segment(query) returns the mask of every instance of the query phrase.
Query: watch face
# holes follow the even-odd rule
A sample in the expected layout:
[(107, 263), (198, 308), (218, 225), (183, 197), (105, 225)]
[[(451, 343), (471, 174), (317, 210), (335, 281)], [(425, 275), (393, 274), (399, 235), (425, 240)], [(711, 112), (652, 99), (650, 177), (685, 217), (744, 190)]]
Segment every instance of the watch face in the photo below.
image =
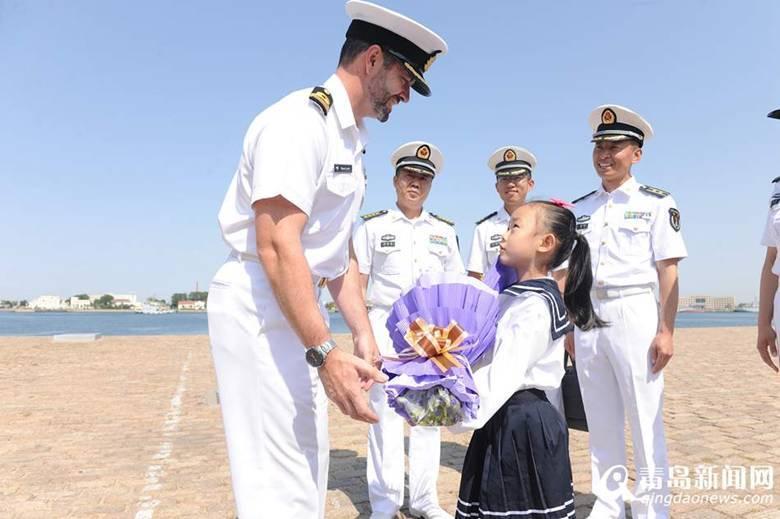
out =
[(306, 359), (309, 364), (314, 367), (320, 367), (324, 361), (324, 357), (318, 348), (309, 348), (306, 352)]

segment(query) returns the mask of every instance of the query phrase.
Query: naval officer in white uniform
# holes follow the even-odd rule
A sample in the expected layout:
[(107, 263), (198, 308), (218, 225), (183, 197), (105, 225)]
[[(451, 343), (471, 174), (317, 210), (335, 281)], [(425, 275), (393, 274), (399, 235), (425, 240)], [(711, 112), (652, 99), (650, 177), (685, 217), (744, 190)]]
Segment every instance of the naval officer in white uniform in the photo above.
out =
[(536, 157), (529, 151), (518, 146), (504, 146), (494, 151), (488, 161), (488, 167), (495, 175), (495, 188), (503, 203), (500, 208), (479, 220), (474, 231), (467, 267), (470, 276), (480, 279), (494, 265), (498, 255), (501, 238), (507, 229), (511, 213), (525, 202), (528, 194), (534, 187), (533, 171), (536, 166)]
[[(778, 291), (778, 275), (780, 275), (780, 259), (777, 254), (777, 249), (780, 244), (780, 175), (772, 180), (773, 186), (766, 223), (761, 243), (766, 249), (765, 261), (761, 272), (757, 348), (762, 359), (776, 373), (780, 371), (780, 358), (778, 358), (777, 331), (780, 326), (780, 291)], [(768, 117), (775, 119), (780, 119), (780, 109), (769, 112)]]
[[(604, 105), (595, 109), (588, 118), (594, 135), (593, 164), (600, 181), (598, 189), (574, 201), (578, 231), (586, 237), (590, 246), (594, 281), (592, 299), (595, 311), (609, 326), (585, 332), (574, 330), (576, 366), (589, 428), (593, 489), (596, 499), (590, 518), (624, 518), (623, 494), (604, 484), (614, 476), (624, 477), (626, 464), (624, 423), (627, 416), (631, 427), (637, 475), (635, 488), (629, 489), (637, 498), (631, 504), (633, 518), (669, 518), (669, 510), (663, 499), (667, 494), (668, 464), (663, 419), (663, 370), (673, 354), (673, 332), (678, 303), (678, 262), (688, 254), (681, 233), (680, 212), (673, 197), (666, 191), (639, 183), (632, 173), (632, 167), (642, 159), (644, 143), (654, 135), (650, 123), (634, 112), (618, 105)], [(641, 498), (652, 500), (648, 507)]]
[[(362, 391), (386, 378), (370, 363), (380, 360), (364, 304), (356, 262), (350, 246), (352, 225), (364, 197), (365, 117), (386, 121), (396, 104), (409, 101), (410, 88), (427, 97), (431, 92), (423, 76), (437, 55), (446, 51), (446, 43), (432, 31), (406, 17), (362, 0), (351, 0), (345, 5), (351, 20), (336, 72), (320, 86), (291, 93), (255, 117), (246, 134), (238, 167), (220, 209), (218, 219), (223, 238), (232, 252), (215, 276), (209, 290), (209, 331), (226, 436), (236, 506), (240, 518), (324, 518), (329, 455), (327, 420), (328, 397), (347, 415), (369, 423), (377, 420)], [(319, 292), (326, 284), (352, 332), (356, 355), (335, 348), (328, 329), (327, 313), (318, 301)]]
[[(394, 171), (393, 184), (397, 197), (395, 209), (379, 211), (363, 216), (363, 224), (354, 231), (353, 242), (367, 301), (371, 306), (369, 318), (381, 355), (391, 355), (395, 353), (385, 324), (392, 304), (425, 272), (465, 272), (453, 222), (424, 210), (423, 205), (429, 194), (434, 178), (440, 175), (444, 159), (438, 148), (428, 142), (416, 141), (402, 145), (392, 154), (391, 165)], [(404, 420), (388, 406), (383, 384), (374, 384), (370, 391), (370, 405), (379, 417), (379, 422), (369, 427), (367, 456), (367, 479), (373, 519), (393, 518), (404, 503)], [(409, 442), (409, 510), (413, 515), (434, 519), (452, 518), (439, 506), (436, 487), (440, 458), (440, 427), (411, 426)]]
[[(496, 180), (495, 187), (503, 203), (501, 207), (483, 218), (476, 223), (467, 265), (468, 274), (480, 280), (490, 270), (497, 260), (501, 238), (507, 230), (511, 213), (526, 202), (527, 196), (534, 186), (533, 172), (537, 164), (536, 156), (526, 149), (518, 146), (511, 145), (501, 147), (494, 151), (488, 159), (488, 168), (494, 172)], [(557, 388), (546, 390), (546, 394), (551, 404), (565, 417), (561, 389)]]

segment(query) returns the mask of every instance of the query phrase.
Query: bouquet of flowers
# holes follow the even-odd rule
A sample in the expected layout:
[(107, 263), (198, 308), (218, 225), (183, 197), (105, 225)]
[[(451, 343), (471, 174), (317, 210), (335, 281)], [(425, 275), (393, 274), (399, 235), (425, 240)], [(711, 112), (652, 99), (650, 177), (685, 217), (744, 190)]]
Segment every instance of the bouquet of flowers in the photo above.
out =
[(425, 274), (394, 303), (386, 324), (392, 338), (395, 355), (384, 357), (383, 369), (391, 378), (385, 386), (389, 405), (412, 425), (448, 426), (475, 416), (479, 401), (470, 366), (494, 343), (498, 310), (498, 291), (484, 283), (462, 274), (441, 272)]

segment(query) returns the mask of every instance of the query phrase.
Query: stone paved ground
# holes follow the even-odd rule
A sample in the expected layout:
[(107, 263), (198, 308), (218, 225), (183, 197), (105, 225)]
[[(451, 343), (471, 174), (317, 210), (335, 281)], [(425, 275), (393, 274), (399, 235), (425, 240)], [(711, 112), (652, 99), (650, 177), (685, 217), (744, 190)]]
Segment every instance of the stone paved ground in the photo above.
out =
[[(223, 435), (206, 337), (110, 337), (94, 343), (56, 344), (45, 338), (0, 338), (0, 517), (161, 517), (234, 517)], [(671, 463), (693, 469), (698, 464), (715, 464), (718, 473), (726, 466), (769, 465), (777, 472), (780, 466), (780, 380), (760, 364), (753, 347), (754, 329), (732, 329), (679, 330), (677, 355), (668, 369), (666, 420)], [(327, 518), (367, 517), (367, 497), (364, 477), (366, 427), (345, 418), (331, 408), (332, 454)], [(780, 490), (732, 490), (705, 491), (695, 488), (675, 490), (675, 498), (687, 502), (673, 504), (673, 517), (699, 519), (730, 517), (779, 518)], [(441, 504), (453, 511), (461, 466), (469, 436), (444, 433), (439, 484)], [(586, 433), (572, 432), (571, 445), (578, 517), (586, 517), (591, 501)], [(734, 501), (714, 505), (700, 502), (708, 494)], [(765, 501), (745, 503), (744, 498)]]

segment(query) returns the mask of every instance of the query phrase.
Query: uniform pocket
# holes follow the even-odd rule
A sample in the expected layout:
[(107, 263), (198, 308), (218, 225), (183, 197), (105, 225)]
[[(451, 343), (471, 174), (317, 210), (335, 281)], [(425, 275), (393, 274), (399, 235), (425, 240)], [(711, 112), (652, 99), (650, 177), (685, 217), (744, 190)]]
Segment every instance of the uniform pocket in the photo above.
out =
[[(228, 262), (216, 274), (209, 287), (208, 303), (210, 332), (216, 332), (220, 335), (233, 336), (233, 331), (242, 330), (245, 334), (255, 337), (261, 334), (266, 327), (266, 319), (268, 302), (265, 297), (256, 297), (256, 292), (262, 291), (260, 280), (254, 280), (244, 270), (247, 265), (235, 262)], [(219, 341), (225, 349), (232, 349), (229, 341)]]
[(400, 274), (403, 260), (403, 254), (398, 246), (394, 246), (382, 247), (381, 244), (375, 250), (376, 268), (378, 273), (391, 275)]
[(630, 256), (638, 256), (650, 253), (650, 226), (649, 222), (643, 219), (627, 220), (620, 223), (619, 228), (619, 247), (620, 253)]
[(426, 270), (432, 270), (436, 271), (440, 270), (444, 270), (447, 260), (451, 252), (448, 247), (440, 245), (435, 245), (431, 244), (428, 248), (429, 253), (426, 268)]
[(329, 191), (337, 196), (344, 197), (348, 196), (356, 190), (357, 185), (357, 181), (352, 173), (343, 173), (331, 172), (327, 174), (326, 181), (326, 186)]

